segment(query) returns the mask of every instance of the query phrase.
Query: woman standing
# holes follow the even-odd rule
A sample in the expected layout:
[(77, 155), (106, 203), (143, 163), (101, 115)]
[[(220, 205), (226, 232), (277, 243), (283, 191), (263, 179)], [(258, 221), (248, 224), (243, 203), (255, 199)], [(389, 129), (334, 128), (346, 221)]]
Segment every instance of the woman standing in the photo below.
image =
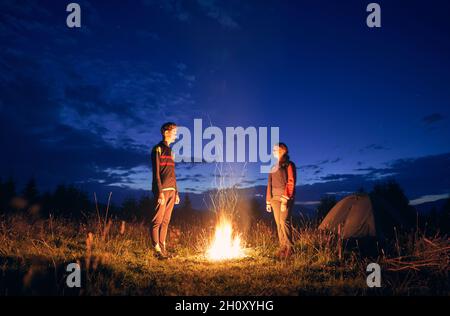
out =
[(295, 164), (289, 160), (288, 151), (288, 147), (283, 143), (278, 143), (273, 148), (273, 156), (277, 159), (277, 163), (273, 166), (268, 178), (268, 182), (266, 200), (266, 210), (269, 212), (273, 212), (277, 228), (280, 248), (277, 254), (280, 258), (288, 258), (292, 253), (292, 235), (290, 218), (295, 198), (296, 172)]

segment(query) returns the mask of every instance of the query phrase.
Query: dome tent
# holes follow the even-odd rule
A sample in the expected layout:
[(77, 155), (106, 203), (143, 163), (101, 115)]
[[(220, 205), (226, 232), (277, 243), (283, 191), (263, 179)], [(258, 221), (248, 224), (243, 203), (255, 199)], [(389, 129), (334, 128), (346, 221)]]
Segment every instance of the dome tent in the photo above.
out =
[(344, 198), (333, 207), (325, 217), (319, 227), (320, 230), (328, 230), (337, 233), (340, 225), (342, 239), (373, 237), (380, 239), (393, 233), (395, 227), (408, 226), (406, 222), (398, 212), (387, 202), (382, 198), (378, 196), (365, 194), (353, 194)]

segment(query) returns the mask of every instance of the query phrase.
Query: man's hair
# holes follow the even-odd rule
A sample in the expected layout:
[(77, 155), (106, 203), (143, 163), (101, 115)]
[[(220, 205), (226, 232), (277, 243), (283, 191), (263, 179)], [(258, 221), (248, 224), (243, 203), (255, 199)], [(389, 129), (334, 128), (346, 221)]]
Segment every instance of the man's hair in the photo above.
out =
[(175, 123), (171, 122), (166, 122), (168, 123), (164, 123), (161, 127), (161, 134), (164, 138), (164, 135), (166, 131), (170, 131), (178, 126)]

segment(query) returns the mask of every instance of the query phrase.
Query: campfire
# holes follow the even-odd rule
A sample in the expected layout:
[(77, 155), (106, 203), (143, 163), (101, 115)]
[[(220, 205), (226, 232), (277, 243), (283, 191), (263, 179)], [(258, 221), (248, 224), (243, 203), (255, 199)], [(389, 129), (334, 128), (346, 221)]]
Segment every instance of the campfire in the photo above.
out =
[(216, 261), (241, 258), (245, 256), (244, 248), (242, 247), (240, 235), (236, 233), (233, 233), (233, 227), (231, 221), (225, 218), (221, 218), (218, 222), (215, 228), (215, 232), (214, 237), (208, 249), (207, 248), (206, 256), (209, 260)]
[(235, 225), (238, 224), (233, 219), (239, 218), (239, 211), (238, 202), (240, 198), (236, 186), (236, 182), (238, 178), (233, 175), (233, 169), (228, 169), (224, 170), (224, 165), (217, 165), (216, 170), (215, 187), (218, 188), (210, 193), (211, 209), (216, 215), (216, 223), (214, 229), (214, 234), (209, 242), (205, 252), (205, 257), (211, 261), (219, 261), (242, 258), (246, 256), (247, 251), (244, 247), (244, 244), (240, 234)]

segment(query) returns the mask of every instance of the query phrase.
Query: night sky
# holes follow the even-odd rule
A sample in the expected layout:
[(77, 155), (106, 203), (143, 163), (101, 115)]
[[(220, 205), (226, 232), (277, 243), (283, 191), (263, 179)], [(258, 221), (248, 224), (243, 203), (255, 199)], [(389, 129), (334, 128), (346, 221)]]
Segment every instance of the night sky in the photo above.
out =
[[(30, 1), (0, 0), (0, 175), (3, 180), (11, 176), (20, 184), (35, 176), (41, 190), (50, 190), (59, 183), (74, 184), (88, 191), (115, 191), (151, 190), (150, 148), (160, 140), (159, 127), (167, 120), (192, 128), (195, 117), (222, 128), (229, 126), (280, 126), (281, 140), (289, 146), (291, 158), (298, 166), (299, 200), (305, 203), (314, 202), (326, 193), (346, 194), (362, 186), (369, 190), (375, 182), (395, 177), (413, 202), (442, 198), (450, 192), (450, 3), (446, 1), (379, 1), (382, 11), (382, 28), (370, 30), (366, 25), (366, 6), (371, 1), (274, 1), (194, 0), (78, 1), (82, 10), (82, 28), (70, 30), (66, 25), (66, 6), (70, 1)], [(184, 192), (201, 192), (214, 187), (214, 164), (180, 164), (177, 169), (180, 190)], [(267, 176), (258, 173), (259, 163), (232, 166), (238, 176), (233, 180), (247, 187), (265, 185)]]

